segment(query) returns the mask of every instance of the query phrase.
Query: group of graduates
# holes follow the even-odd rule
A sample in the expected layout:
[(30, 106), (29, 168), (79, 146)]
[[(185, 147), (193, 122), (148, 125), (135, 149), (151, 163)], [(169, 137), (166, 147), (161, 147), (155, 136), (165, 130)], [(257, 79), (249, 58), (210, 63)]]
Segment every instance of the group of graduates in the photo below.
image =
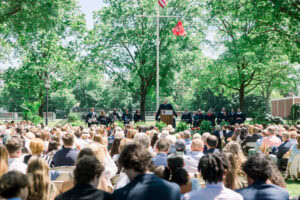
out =
[(128, 109), (126, 109), (121, 118), (116, 108), (112, 110), (114, 111), (108, 116), (106, 114), (104, 110), (100, 111), (100, 115), (98, 116), (94, 110), (94, 108), (91, 108), (90, 112), (86, 115), (85, 120), (89, 127), (93, 124), (99, 124), (109, 126), (107, 125), (112, 124), (116, 121), (123, 121), (125, 125), (126, 124), (129, 124), (133, 119), (135, 123), (141, 121), (141, 117), (139, 109), (135, 111), (133, 118), (132, 117), (131, 113), (129, 113)]
[(213, 113), (211, 109), (205, 114), (200, 111), (202, 110), (198, 110), (198, 112), (193, 115), (193, 113), (192, 112), (188, 112), (188, 110), (185, 110), (181, 117), (181, 121), (185, 122), (189, 124), (193, 125), (193, 127), (199, 127), (202, 121), (205, 120), (210, 121), (213, 126), (217, 125), (215, 124), (220, 124), (225, 121), (229, 123), (230, 125), (234, 125), (235, 123), (242, 124), (246, 119), (246, 117), (244, 113), (243, 114), (239, 108), (238, 108), (236, 112), (235, 112), (233, 108), (230, 113), (226, 112), (225, 108), (222, 108), (221, 112), (220, 112), (216, 115), (217, 114)]
[[(202, 121), (206, 120), (211, 122), (212, 126), (215, 126), (216, 124), (220, 124), (224, 121), (228, 122), (230, 125), (234, 125), (235, 123), (242, 124), (246, 119), (245, 113), (244, 115), (238, 107), (236, 113), (233, 108), (228, 114), (223, 106), (222, 111), (217, 114), (213, 113), (211, 109), (205, 114), (199, 109), (193, 116), (193, 112), (188, 112), (188, 110), (185, 110), (181, 117), (181, 121), (185, 122), (195, 127), (199, 127)], [(141, 117), (140, 110), (136, 110), (133, 117), (127, 108), (121, 118), (116, 108), (112, 110), (114, 111), (108, 116), (106, 115), (104, 111), (100, 111), (99, 117), (92, 107), (90, 111), (86, 116), (85, 120), (89, 127), (93, 124), (99, 124), (109, 126), (107, 125), (112, 124), (116, 121), (123, 121), (124, 124), (129, 124), (132, 120), (136, 123), (141, 121)], [(156, 114), (156, 121), (160, 121), (160, 110), (172, 110), (175, 117), (178, 116), (176, 112), (171, 104), (169, 104), (165, 101), (163, 104), (161, 104)]]

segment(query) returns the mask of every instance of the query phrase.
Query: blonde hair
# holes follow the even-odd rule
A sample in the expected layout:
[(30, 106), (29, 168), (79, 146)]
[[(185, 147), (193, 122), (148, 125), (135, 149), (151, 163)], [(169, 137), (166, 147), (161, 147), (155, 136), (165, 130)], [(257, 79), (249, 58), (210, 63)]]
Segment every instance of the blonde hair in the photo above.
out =
[(128, 138), (124, 138), (120, 141), (119, 148), (119, 152), (122, 152), (124, 148), (128, 143), (133, 142), (133, 140)]
[(95, 134), (93, 138), (93, 141), (97, 143), (99, 143), (103, 145), (104, 143), (103, 144), (103, 139), (101, 135), (99, 134)]
[(137, 132), (135, 129), (129, 129), (127, 133), (127, 138), (131, 139), (135, 138), (134, 137)]
[(29, 192), (27, 200), (46, 200), (50, 199), (50, 185), (51, 183), (49, 175), (49, 167), (47, 163), (43, 158), (35, 156), (32, 156), (29, 161), (28, 164), (27, 171), (27, 175), (29, 179), (29, 185), (28, 190)]
[(106, 163), (105, 158), (106, 160), (107, 154), (107, 152), (106, 147), (98, 143), (93, 142), (95, 143), (90, 143), (87, 147), (91, 149), (95, 155), (98, 160), (103, 163)]
[(8, 171), (8, 152), (5, 146), (1, 144), (0, 145), (0, 177)]
[(249, 125), (248, 128), (248, 133), (252, 135), (253, 135), (254, 131), (254, 126), (253, 125)]
[(41, 155), (39, 154), (43, 153), (44, 149), (44, 141), (42, 139), (38, 138), (34, 138), (30, 140), (30, 142), (29, 147), (32, 154), (33, 155)]
[(245, 160), (246, 162), (246, 159), (242, 151), (240, 144), (234, 141), (229, 142), (225, 147), (224, 146), (223, 152), (229, 152), (233, 154), (234, 159), (236, 162), (236, 168), (240, 174), (242, 172), (241, 167), (242, 164)]

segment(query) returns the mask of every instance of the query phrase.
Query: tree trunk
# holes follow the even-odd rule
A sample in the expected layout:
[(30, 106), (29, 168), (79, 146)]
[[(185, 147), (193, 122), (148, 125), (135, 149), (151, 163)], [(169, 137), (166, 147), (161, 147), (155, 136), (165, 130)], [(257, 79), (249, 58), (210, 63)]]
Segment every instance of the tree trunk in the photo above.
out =
[(266, 113), (271, 113), (271, 109), (270, 100), (271, 92), (268, 92), (267, 90), (266, 95), (264, 99), (265, 99), (265, 105)]
[(141, 81), (141, 85), (140, 87), (141, 91), (140, 96), (141, 94), (140, 99), (140, 107), (141, 117), (142, 121), (145, 121), (145, 113), (146, 101), (147, 89), (144, 82), (143, 81), (142, 79)]
[(239, 95), (239, 107), (242, 113), (243, 111), (244, 113), (244, 103), (245, 93), (245, 89), (244, 85), (242, 85), (240, 86)]

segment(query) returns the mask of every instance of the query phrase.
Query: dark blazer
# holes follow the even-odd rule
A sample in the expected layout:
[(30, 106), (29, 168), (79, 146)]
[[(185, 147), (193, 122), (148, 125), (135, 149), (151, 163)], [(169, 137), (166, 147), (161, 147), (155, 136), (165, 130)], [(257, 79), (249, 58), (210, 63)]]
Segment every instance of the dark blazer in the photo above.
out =
[(289, 200), (289, 193), (284, 189), (278, 186), (272, 184), (268, 184), (258, 181), (257, 181), (245, 188), (239, 189), (235, 191), (239, 193), (243, 196), (244, 200)]
[(174, 109), (172, 105), (170, 104), (161, 104), (159, 107), (158, 111), (157, 111), (155, 119), (158, 120), (158, 119), (160, 115), (161, 110), (173, 110), (173, 114), (177, 117), (177, 114)]
[(278, 147), (277, 158), (278, 160), (282, 159), (283, 155), (288, 152), (293, 145), (292, 141), (291, 143), (290, 140), (288, 140), (284, 142)]
[(125, 187), (115, 190), (112, 195), (114, 200), (180, 200), (180, 189), (178, 185), (173, 183), (171, 183), (160, 178), (153, 174), (143, 174), (136, 177), (128, 184)]
[(111, 200), (111, 194), (108, 193), (97, 189), (88, 184), (76, 184), (73, 188), (66, 192), (61, 194), (54, 199), (56, 200)]
[(79, 152), (77, 149), (69, 148), (65, 148), (63, 145), (62, 148), (55, 153), (53, 157), (53, 163), (52, 163), (55, 167), (62, 166), (74, 166), (78, 156)]

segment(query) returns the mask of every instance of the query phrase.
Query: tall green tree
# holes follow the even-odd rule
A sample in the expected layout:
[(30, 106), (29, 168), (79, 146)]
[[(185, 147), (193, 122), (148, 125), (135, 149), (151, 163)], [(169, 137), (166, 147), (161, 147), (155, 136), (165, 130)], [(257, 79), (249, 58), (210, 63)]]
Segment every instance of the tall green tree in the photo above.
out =
[[(155, 86), (156, 72), (156, 18), (139, 17), (138, 15), (155, 15), (155, 9), (158, 1), (122, 0), (118, 1), (106, 0), (107, 6), (96, 14), (96, 22), (95, 27), (91, 32), (90, 37), (88, 42), (90, 46), (89, 53), (94, 63), (98, 63), (110, 76), (114, 76), (121, 86), (123, 86), (129, 90), (134, 94), (138, 94), (142, 116), (144, 119), (146, 105), (147, 95), (151, 89)], [(193, 0), (188, 3), (178, 0), (168, 2), (168, 8), (161, 10), (161, 15), (180, 15), (184, 16), (184, 25), (188, 33), (188, 37), (175, 37), (171, 31), (178, 21), (177, 19), (168, 18), (164, 19), (160, 19), (160, 82), (162, 87), (168, 87), (172, 82), (175, 72), (178, 71), (182, 64), (185, 64), (184, 60), (185, 51), (191, 51), (196, 50), (200, 47), (197, 39), (201, 38), (201, 24), (195, 20), (193, 20), (193, 16), (201, 14), (200, 10), (199, 1)], [(185, 56), (185, 62), (189, 59)]]

